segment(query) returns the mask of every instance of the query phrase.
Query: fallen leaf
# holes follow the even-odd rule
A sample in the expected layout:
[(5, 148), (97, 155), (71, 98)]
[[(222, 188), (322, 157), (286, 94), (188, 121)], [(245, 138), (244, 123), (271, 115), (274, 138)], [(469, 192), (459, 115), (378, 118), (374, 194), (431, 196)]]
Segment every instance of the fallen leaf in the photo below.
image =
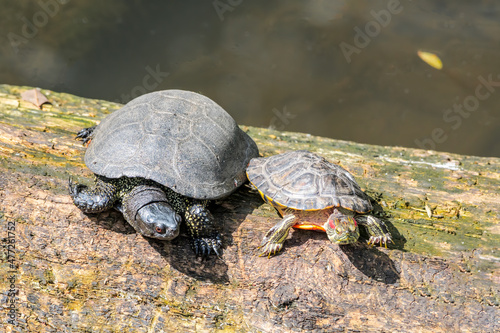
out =
[(21, 93), (21, 98), (25, 101), (32, 103), (40, 109), (41, 109), (42, 104), (47, 103), (51, 104), (50, 103), (46, 96), (41, 93), (39, 89), (30, 89), (32, 90), (28, 90)]
[(422, 51), (418, 51), (417, 53), (420, 58), (426, 63), (431, 66), (439, 70), (443, 69), (443, 65), (441, 60), (436, 54), (428, 52)]

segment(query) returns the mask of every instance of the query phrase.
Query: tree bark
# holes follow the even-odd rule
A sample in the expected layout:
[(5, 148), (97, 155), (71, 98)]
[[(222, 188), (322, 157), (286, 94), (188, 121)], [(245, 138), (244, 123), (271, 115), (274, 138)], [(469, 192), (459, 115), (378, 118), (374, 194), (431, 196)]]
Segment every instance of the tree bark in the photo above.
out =
[(397, 147), (382, 147), (246, 126), (241, 126), (257, 143), (262, 154), (266, 156), (296, 149), (308, 149), (349, 170), (375, 202), (375, 214), (386, 221), (395, 241), (386, 248), (368, 246), (364, 240), (348, 247), (331, 244), (324, 233), (300, 230), (292, 231), (280, 255), (259, 258), (256, 250), (266, 231), (279, 220), (276, 212), (262, 201), (255, 190), (246, 185), (229, 197), (214, 204), (211, 210), (220, 223), (224, 248), (221, 258), (196, 259), (185, 234), (170, 242), (147, 239), (137, 234), (116, 210), (87, 216), (74, 206), (67, 192), (68, 176), (83, 181), (92, 175), (83, 163), (84, 146), (73, 138), (79, 129), (93, 125), (120, 106), (116, 103), (80, 98), (71, 95), (42, 90), (53, 105), (44, 104), (41, 110), (20, 98), (21, 92), (31, 88), (1, 85), (0, 92), (0, 212), (2, 251), (0, 288), (3, 308), (1, 321), (8, 332), (207, 332), (222, 331), (255, 332), (343, 331), (398, 332), (451, 332), (462, 331), (485, 332), (499, 331), (500, 235), (500, 159), (469, 156)]

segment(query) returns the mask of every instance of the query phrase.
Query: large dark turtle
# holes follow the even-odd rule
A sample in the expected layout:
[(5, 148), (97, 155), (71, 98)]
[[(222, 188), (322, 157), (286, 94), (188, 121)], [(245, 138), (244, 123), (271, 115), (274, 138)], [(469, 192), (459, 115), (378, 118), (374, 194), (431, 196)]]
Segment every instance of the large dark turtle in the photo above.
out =
[(293, 151), (265, 158), (255, 158), (251, 160), (247, 169), (247, 175), (250, 181), (257, 189), (265, 201), (275, 207), (283, 219), (267, 232), (260, 246), (261, 256), (265, 255), (269, 256), (281, 250), (291, 228), (325, 231), (331, 242), (339, 244), (349, 244), (357, 241), (359, 236), (358, 225), (364, 226), (370, 236), (369, 244), (391, 242), (391, 237), (384, 223), (379, 219), (370, 215), (364, 215), (372, 210), (372, 205), (367, 195), (362, 191), (352, 175), (340, 166), (329, 162), (323, 158), (308, 151)]
[(69, 192), (76, 206), (86, 213), (95, 213), (114, 207), (121, 211), (128, 222), (142, 235), (163, 240), (171, 240), (179, 234), (179, 226), (182, 219), (186, 221), (195, 252), (206, 255), (213, 251), (218, 253), (221, 245), (220, 237), (216, 229), (214, 219), (207, 208), (208, 199), (217, 199), (229, 195), (246, 181), (245, 169), (250, 159), (258, 155), (258, 149), (254, 141), (240, 129), (232, 117), (217, 104), (208, 98), (193, 92), (178, 90), (167, 90), (147, 94), (133, 100), (101, 121), (100, 125), (82, 130), (77, 136), (85, 142), (90, 142), (85, 155), (85, 165), (95, 173), (95, 183), (89, 187), (69, 181)]

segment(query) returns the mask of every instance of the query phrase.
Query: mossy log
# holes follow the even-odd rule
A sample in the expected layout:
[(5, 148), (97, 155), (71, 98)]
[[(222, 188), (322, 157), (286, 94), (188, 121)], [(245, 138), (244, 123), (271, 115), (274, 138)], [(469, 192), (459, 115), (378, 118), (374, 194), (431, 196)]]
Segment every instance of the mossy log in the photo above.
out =
[(119, 104), (42, 90), (52, 104), (44, 104), (41, 109), (20, 99), (20, 92), (31, 88), (1, 85), (0, 92), (0, 211), (2, 250), (0, 289), (3, 308), (1, 322), (8, 332), (293, 332), (297, 331), (444, 332), (499, 332), (500, 238), (500, 159), (476, 157), (397, 147), (382, 147), (317, 137), (310, 135), (242, 126), (257, 143), (264, 156), (295, 149), (306, 149), (317, 153), (349, 170), (373, 200), (376, 214), (387, 222), (394, 239), (388, 248), (372, 247), (363, 242), (348, 246), (330, 244), (325, 234), (311, 231), (292, 231), (281, 254), (270, 258), (258, 256), (256, 250), (265, 232), (279, 220), (276, 212), (262, 201), (256, 192), (247, 185), (229, 197), (214, 204), (212, 211), (220, 223), (224, 247), (222, 257), (203, 260), (195, 257), (186, 237), (182, 235), (170, 243), (148, 239), (136, 234), (116, 210), (87, 216), (73, 205), (67, 191), (68, 176), (83, 180), (92, 174), (83, 164), (84, 147), (73, 138), (78, 130), (95, 124), (107, 114), (119, 108)]

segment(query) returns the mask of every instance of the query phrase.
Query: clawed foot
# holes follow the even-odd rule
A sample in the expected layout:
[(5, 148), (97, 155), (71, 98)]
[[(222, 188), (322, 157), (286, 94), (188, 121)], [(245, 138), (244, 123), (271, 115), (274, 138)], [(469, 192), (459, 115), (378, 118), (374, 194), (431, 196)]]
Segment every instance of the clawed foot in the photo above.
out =
[(277, 253), (283, 248), (283, 244), (287, 237), (289, 233), (289, 231), (295, 223), (296, 218), (294, 214), (289, 214), (284, 216), (282, 220), (275, 225), (267, 232), (262, 241), (258, 249), (262, 249), (259, 256), (266, 256), (269, 258)]
[(68, 189), (69, 193), (73, 200), (75, 204), (76, 205), (80, 208), (82, 206), (83, 202), (80, 202), (79, 198), (78, 197), (80, 192), (82, 188), (86, 188), (86, 186), (73, 182), (73, 180), (70, 176), (68, 179)]
[(266, 256), (269, 258), (277, 253), (283, 248), (283, 243), (277, 243), (271, 242), (266, 236), (258, 248), (260, 251), (261, 249), (259, 256)]
[(112, 207), (114, 202), (114, 186), (110, 184), (104, 184), (90, 188), (88, 186), (76, 183), (69, 176), (68, 183), (68, 187), (69, 193), (75, 205), (81, 210), (86, 213), (97, 213)]
[(192, 246), (196, 256), (200, 256), (205, 258), (209, 256), (213, 252), (220, 258), (220, 252), (222, 244), (221, 239), (219, 233), (213, 237), (207, 238), (195, 238), (192, 243)]
[(259, 256), (266, 256), (269, 258), (279, 252), (283, 248), (283, 244), (284, 240), (288, 235), (288, 229), (282, 230), (280, 222), (278, 225), (273, 226), (266, 234), (263, 239), (260, 246), (256, 249), (261, 250)]
[(92, 140), (92, 136), (94, 129), (95, 131), (96, 126), (92, 126), (92, 127), (81, 129), (77, 134), (76, 139), (83, 142), (82, 143), (83, 145), (87, 145)]
[(366, 215), (362, 216), (357, 216), (356, 219), (359, 225), (361, 225), (365, 227), (370, 237), (367, 244), (372, 245), (379, 244), (380, 246), (384, 245), (387, 249), (387, 243), (393, 242), (391, 236), (384, 222), (378, 218), (370, 215)]
[(69, 193), (73, 200), (74, 204), (84, 212), (87, 213), (92, 213), (96, 210), (94, 206), (94, 202), (90, 196), (86, 195), (87, 186), (83, 185), (73, 182), (71, 176), (68, 180), (68, 187)]
[(368, 239), (368, 244), (371, 245), (379, 244), (379, 246), (380, 246), (384, 245), (387, 249), (387, 244), (392, 242), (392, 238), (391, 238), (390, 234), (386, 233), (387, 234), (376, 236), (370, 236), (369, 241)]

